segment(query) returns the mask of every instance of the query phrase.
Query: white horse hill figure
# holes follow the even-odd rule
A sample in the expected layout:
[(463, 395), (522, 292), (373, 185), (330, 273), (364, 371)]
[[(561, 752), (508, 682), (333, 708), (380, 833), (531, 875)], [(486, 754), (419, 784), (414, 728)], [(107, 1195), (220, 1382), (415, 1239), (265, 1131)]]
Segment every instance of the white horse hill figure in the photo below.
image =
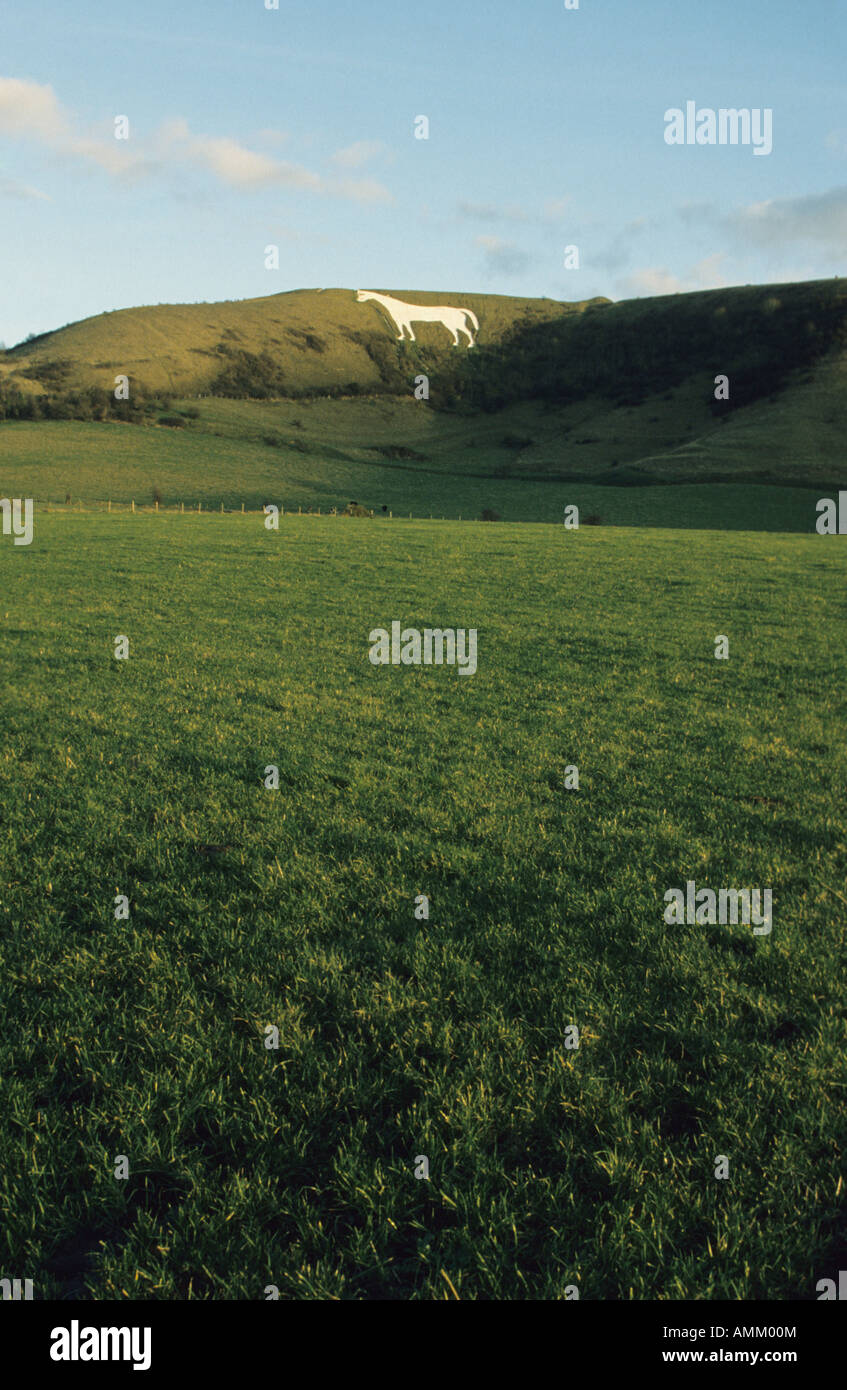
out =
[(356, 294), (358, 302), (375, 301), (382, 306), (392, 319), (399, 330), (398, 339), (403, 341), (407, 331), (412, 342), (417, 341), (412, 326), (412, 321), (439, 322), (453, 334), (453, 345), (459, 345), (459, 333), (465, 334), (469, 339), (468, 348), (475, 346), (473, 334), (468, 321), (478, 333), (480, 324), (472, 310), (448, 306), (423, 305), (411, 304), (377, 292), (358, 290)]

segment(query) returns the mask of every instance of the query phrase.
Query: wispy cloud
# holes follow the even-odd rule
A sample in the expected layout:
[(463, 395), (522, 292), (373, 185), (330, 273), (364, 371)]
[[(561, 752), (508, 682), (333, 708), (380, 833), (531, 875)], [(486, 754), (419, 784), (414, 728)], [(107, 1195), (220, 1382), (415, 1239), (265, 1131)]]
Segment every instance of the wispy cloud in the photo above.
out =
[(685, 225), (722, 233), (727, 248), (744, 256), (752, 247), (774, 252), (802, 247), (805, 251), (819, 254), (822, 250), (833, 257), (843, 258), (847, 250), (847, 186), (840, 186), (823, 193), (761, 201), (737, 208), (728, 213), (711, 203), (691, 203), (678, 209), (678, 214)]
[(769, 248), (779, 248), (800, 243), (815, 243), (835, 255), (847, 254), (847, 187), (838, 187), (825, 193), (784, 199), (775, 199), (748, 205), (724, 219), (727, 228), (738, 235), (744, 243)]
[(492, 202), (476, 202), (468, 200), (460, 200), (457, 205), (457, 214), (463, 219), (491, 224), (535, 224), (539, 226), (560, 222), (566, 217), (571, 201), (570, 197), (559, 197), (546, 200), (541, 208), (534, 209), (516, 204), (500, 204)]
[(343, 168), (359, 168), (381, 155), (385, 147), (381, 141), (360, 140), (336, 152), (331, 158), (331, 162)]
[(632, 262), (634, 240), (646, 231), (650, 225), (647, 218), (642, 217), (632, 221), (624, 226), (618, 234), (602, 249), (595, 251), (591, 256), (591, 266), (607, 273), (619, 271)]
[(624, 278), (620, 283), (620, 287), (625, 297), (655, 296), (681, 292), (685, 287), (683, 282), (663, 267), (645, 267)]
[(27, 200), (52, 201), (49, 195), (29, 185), (19, 183), (10, 179), (0, 178), (0, 198), (9, 198)]
[[(296, 163), (253, 150), (232, 137), (192, 132), (186, 119), (166, 121), (146, 144), (133, 139), (131, 143), (79, 132), (73, 117), (62, 108), (51, 87), (24, 79), (0, 78), (0, 134), (34, 140), (62, 157), (87, 161), (113, 177), (140, 177), (176, 167), (191, 167), (212, 175), (220, 185), (245, 192), (273, 187), (337, 196), (364, 204), (393, 202), (391, 192), (376, 180), (322, 175)], [(355, 168), (371, 156), (373, 142), (360, 142), (337, 155), (335, 164), (345, 168)], [(279, 142), (287, 138), (278, 132), (265, 131), (262, 138)]]
[(516, 205), (501, 206), (491, 203), (478, 203), (465, 200), (461, 200), (457, 205), (457, 209), (460, 216), (466, 219), (488, 223), (516, 222), (523, 223), (530, 220), (530, 213), (525, 209)]
[(78, 132), (71, 117), (61, 106), (51, 86), (37, 83), (27, 79), (0, 78), (0, 133), (12, 137), (32, 139), (64, 157), (78, 158), (93, 163), (114, 176), (139, 171), (148, 161), (130, 150), (124, 143)]
[(484, 253), (486, 268), (489, 272), (509, 275), (521, 273), (531, 262), (531, 256), (511, 242), (507, 242), (496, 236), (486, 234), (477, 236), (474, 240), (474, 245), (480, 248)]
[(297, 165), (251, 150), (231, 137), (216, 137), (194, 134), (184, 118), (165, 123), (155, 137), (157, 152), (164, 161), (175, 161), (210, 171), (221, 182), (235, 188), (249, 189), (271, 184), (293, 187), (319, 189), (321, 181), (319, 176)]
[(323, 186), (326, 191), (334, 195), (344, 197), (363, 204), (376, 203), (389, 203), (394, 201), (393, 196), (385, 186), (373, 179), (342, 179), (337, 181), (325, 181)]
[(726, 287), (730, 282), (723, 275), (720, 269), (721, 263), (726, 259), (724, 253), (714, 253), (696, 263), (679, 278), (664, 267), (644, 267), (621, 279), (616, 286), (623, 297), (656, 296)]
[(545, 202), (542, 214), (545, 221), (550, 221), (554, 222), (562, 220), (566, 215), (571, 202), (570, 197), (559, 197), (561, 198), (549, 199)]

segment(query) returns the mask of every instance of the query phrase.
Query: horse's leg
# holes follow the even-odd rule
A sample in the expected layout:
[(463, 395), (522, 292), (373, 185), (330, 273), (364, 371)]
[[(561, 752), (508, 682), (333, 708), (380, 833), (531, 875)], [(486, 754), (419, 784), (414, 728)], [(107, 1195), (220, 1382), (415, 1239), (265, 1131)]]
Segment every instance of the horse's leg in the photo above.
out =
[(472, 330), (468, 325), (467, 318), (463, 316), (460, 322), (457, 324), (458, 332), (464, 334), (469, 338), (468, 347), (473, 347), (475, 344)]

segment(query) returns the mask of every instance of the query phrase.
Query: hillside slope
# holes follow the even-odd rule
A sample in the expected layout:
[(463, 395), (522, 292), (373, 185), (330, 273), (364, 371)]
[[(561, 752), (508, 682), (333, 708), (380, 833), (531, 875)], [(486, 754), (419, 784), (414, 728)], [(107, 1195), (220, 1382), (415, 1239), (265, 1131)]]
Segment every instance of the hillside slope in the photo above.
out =
[[(119, 310), (83, 320), (29, 341), (0, 356), (0, 378), (29, 390), (78, 389), (94, 385), (111, 390), (116, 374), (126, 374), (141, 390), (186, 395), (210, 392), (223, 372), (243, 371), (245, 395), (272, 369), (273, 395), (354, 384), (360, 391), (379, 389), (384, 383), (384, 369), (396, 355), (397, 330), (375, 302), (358, 303), (353, 289), (303, 289), (245, 301), (158, 306)], [(587, 305), (503, 296), (393, 290), (380, 292), (417, 304), (446, 304), (473, 309), (480, 323), (479, 340), (494, 344), (519, 322), (535, 323), (581, 312)], [(442, 326), (416, 323), (415, 332), (422, 349), (445, 357), (451, 340)], [(268, 357), (258, 365), (250, 359)]]
[[(442, 325), (415, 324), (418, 341), (399, 343), (395, 326), (373, 302), (359, 303), (352, 290), (302, 290), (249, 301), (125, 310), (82, 321), (0, 354), (1, 476), (26, 486), (15, 456), (25, 436), (8, 432), (9, 422), (33, 421), (35, 442), (59, 420), (121, 421), (158, 436), (152, 458), (173, 457), (181, 495), (205, 496), (212, 475), (227, 494), (243, 497), (264, 486), (265, 464), (254, 471), (249, 459), (288, 459), (307, 490), (333, 476), (341, 492), (365, 493), (374, 468), (429, 476), (433, 509), (453, 514), (451, 491), (460, 477), (522, 484), (572, 481), (625, 487), (661, 483), (750, 483), (828, 488), (847, 485), (847, 280), (773, 286), (749, 286), (616, 303), (394, 291), (395, 297), (418, 303), (450, 303), (474, 309), (480, 325), (475, 349), (454, 348)], [(54, 481), (78, 496), (74, 475), (89, 476), (89, 453), (98, 433), (75, 434), (71, 425), (62, 447), (79, 437)], [(115, 403), (111, 388), (121, 372), (132, 382), (132, 400)], [(103, 477), (95, 495), (122, 496), (118, 478)], [(415, 379), (423, 371), (431, 382), (428, 401), (415, 399)], [(148, 484), (172, 491), (167, 471), (156, 466)], [(715, 381), (728, 381), (728, 400), (715, 400)], [(182, 402), (176, 413), (160, 399), (165, 394)]]

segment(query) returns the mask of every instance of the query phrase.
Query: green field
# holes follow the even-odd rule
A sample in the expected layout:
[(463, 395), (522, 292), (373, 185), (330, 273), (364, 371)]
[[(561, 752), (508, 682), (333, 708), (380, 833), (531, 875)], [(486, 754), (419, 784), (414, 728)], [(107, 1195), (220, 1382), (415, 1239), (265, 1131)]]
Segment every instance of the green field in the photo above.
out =
[[(157, 491), (163, 506), (257, 510), (270, 501), (289, 510), (343, 508), (353, 499), (381, 514), (383, 506), (397, 517), (477, 519), (488, 509), (504, 521), (561, 523), (566, 505), (578, 504), (582, 519), (593, 515), (609, 525), (814, 533), (817, 499), (835, 494), (837, 482), (804, 487), (750, 482), (709, 482), (694, 460), (695, 444), (689, 447), (685, 467), (692, 481), (638, 486), (615, 486), (522, 471), (516, 450), (501, 445), (509, 431), (538, 430), (538, 411), (508, 411), (493, 417), (444, 417), (405, 401), (248, 403), (202, 400), (202, 418), (183, 429), (75, 421), (8, 422), (0, 426), (0, 497), (34, 497), (40, 516), (47, 506), (64, 507), (107, 505), (150, 507)], [(406, 449), (413, 457), (385, 458)], [(549, 433), (556, 422), (541, 418)]]
[[(286, 516), (275, 535), (255, 516), (43, 514), (28, 549), (0, 536), (1, 650), (0, 877), (0, 1250), (4, 1272), (34, 1279), (36, 1298), (261, 1299), (270, 1283), (287, 1299), (559, 1299), (574, 1285), (583, 1299), (806, 1299), (845, 1262), (843, 960), (845, 901), (845, 545), (833, 537), (685, 529), (685, 489), (622, 489), (623, 499), (668, 491), (662, 528), (360, 521)], [(398, 619), (406, 626), (476, 627), (479, 669), (371, 667), (367, 634)], [(664, 891), (694, 878), (699, 886), (773, 889), (774, 929), (664, 924)], [(22, 424), (3, 427), (3, 495), (40, 495)], [(80, 423), (39, 428), (88, 432), (99, 448), (118, 430), (142, 471), (144, 440), (185, 448), (170, 432)], [(391, 484), (409, 508), (415, 474), (385, 467), (369, 505)], [(306, 470), (280, 476), (278, 492), (322, 483)], [(63, 462), (58, 444), (43, 451), (53, 488)], [(730, 637), (730, 660), (714, 660), (715, 635)], [(130, 920), (114, 919), (115, 895), (129, 896)], [(116, 635), (130, 638), (130, 660), (113, 659)], [(414, 918), (415, 895), (430, 897), (429, 921)], [(280, 767), (280, 790), (263, 787), (267, 764)], [(429, 1157), (430, 1181), (414, 1178), (416, 1156)], [(567, 766), (579, 765), (579, 790), (564, 788)], [(279, 1050), (264, 1047), (266, 1026), (279, 1027)], [(128, 1180), (113, 1176), (117, 1154), (129, 1158)], [(718, 1155), (729, 1157), (729, 1179), (714, 1178)], [(564, 1046), (569, 1026), (580, 1028), (579, 1050)], [(564, 492), (548, 483), (557, 522)], [(794, 488), (794, 513), (814, 504)]]

